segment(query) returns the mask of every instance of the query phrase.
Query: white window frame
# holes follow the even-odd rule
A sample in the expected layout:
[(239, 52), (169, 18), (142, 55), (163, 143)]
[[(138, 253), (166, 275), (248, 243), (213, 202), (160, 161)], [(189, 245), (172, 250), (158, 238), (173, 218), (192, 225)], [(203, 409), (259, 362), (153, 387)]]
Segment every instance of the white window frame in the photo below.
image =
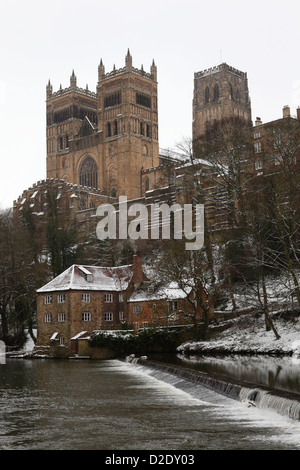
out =
[(82, 312), (82, 321), (91, 321), (91, 313), (89, 312)]
[(52, 321), (52, 314), (50, 313), (46, 313), (44, 316), (44, 322), (47, 323), (51, 323)]
[(119, 314), (119, 319), (120, 321), (124, 321), (125, 320), (124, 311), (120, 311)]
[(104, 315), (104, 321), (113, 321), (113, 313), (111, 312), (105, 312)]
[(113, 301), (113, 294), (104, 294), (104, 301), (107, 303), (112, 303)]
[(254, 145), (255, 153), (261, 153), (262, 151), (262, 143), (260, 142), (256, 142)]
[(81, 296), (81, 300), (82, 302), (86, 302), (89, 303), (90, 301), (90, 294), (88, 293), (82, 293)]
[(65, 344), (64, 338), (62, 335), (59, 339), (59, 344), (60, 346), (64, 346)]
[(257, 170), (261, 170), (263, 167), (263, 161), (261, 160), (259, 160), (255, 162), (255, 169)]
[(52, 295), (46, 295), (44, 300), (45, 304), (52, 304)]
[(140, 314), (140, 304), (134, 304), (133, 307), (133, 314), (136, 315)]
[(119, 293), (119, 302), (124, 302), (124, 294), (123, 293)]
[(58, 313), (58, 322), (65, 322), (66, 320), (66, 315), (63, 311), (62, 313)]
[(57, 303), (65, 303), (65, 294), (58, 294), (57, 297)]

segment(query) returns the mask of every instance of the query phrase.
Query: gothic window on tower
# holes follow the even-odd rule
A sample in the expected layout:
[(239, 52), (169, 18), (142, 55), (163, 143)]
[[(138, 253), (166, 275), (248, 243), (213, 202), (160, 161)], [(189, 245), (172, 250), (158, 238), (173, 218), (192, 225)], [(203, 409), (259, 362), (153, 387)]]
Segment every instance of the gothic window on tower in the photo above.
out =
[(148, 95), (142, 93), (138, 93), (137, 91), (136, 96), (136, 104), (141, 105), (150, 109), (151, 109), (151, 97)]
[(114, 135), (118, 135), (118, 123), (115, 119), (114, 124)]
[(87, 156), (81, 165), (79, 175), (79, 184), (87, 187), (98, 188), (98, 169), (96, 163), (92, 157), (88, 156)]
[(205, 92), (205, 103), (209, 103), (209, 93), (210, 95), (209, 87), (206, 87)]
[(218, 84), (215, 84), (214, 87), (214, 101), (217, 101), (219, 98), (219, 88)]
[(121, 93), (119, 92), (117, 92), (106, 96), (104, 99), (104, 108), (109, 108), (107, 107), (115, 106), (121, 104)]

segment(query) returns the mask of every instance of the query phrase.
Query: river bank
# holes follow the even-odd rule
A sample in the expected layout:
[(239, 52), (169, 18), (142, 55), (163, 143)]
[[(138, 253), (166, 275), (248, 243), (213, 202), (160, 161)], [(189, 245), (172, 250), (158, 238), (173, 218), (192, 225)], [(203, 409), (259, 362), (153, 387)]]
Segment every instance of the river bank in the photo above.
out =
[(206, 341), (194, 342), (196, 341), (188, 341), (184, 343), (177, 348), (177, 352), (181, 354), (201, 354), (205, 353), (214, 354), (250, 354), (291, 355), (300, 356), (300, 319), (299, 314), (292, 316), (279, 311), (272, 314), (272, 320), (280, 338), (276, 339), (273, 330), (267, 331), (266, 330), (263, 316), (256, 316), (252, 314), (247, 314), (228, 320), (225, 319), (216, 323), (211, 324), (209, 330), (209, 339)]

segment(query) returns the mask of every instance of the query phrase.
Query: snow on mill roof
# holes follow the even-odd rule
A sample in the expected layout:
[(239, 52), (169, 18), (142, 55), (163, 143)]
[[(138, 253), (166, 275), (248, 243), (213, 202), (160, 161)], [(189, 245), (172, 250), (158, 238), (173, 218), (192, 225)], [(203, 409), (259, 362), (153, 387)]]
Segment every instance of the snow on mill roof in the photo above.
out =
[(121, 291), (126, 289), (132, 277), (132, 265), (128, 265), (116, 267), (83, 266), (83, 265), (73, 265), (41, 288), (37, 290), (37, 293), (41, 293), (57, 291), (74, 290), (88, 290), (97, 291), (101, 290), (106, 291)]
[(179, 287), (176, 282), (172, 282), (167, 285), (161, 286), (153, 292), (150, 288), (150, 291), (142, 287), (133, 293), (128, 300), (130, 302), (138, 302), (160, 300), (176, 300), (186, 298), (188, 293), (190, 292), (191, 288), (189, 288), (185, 291)]

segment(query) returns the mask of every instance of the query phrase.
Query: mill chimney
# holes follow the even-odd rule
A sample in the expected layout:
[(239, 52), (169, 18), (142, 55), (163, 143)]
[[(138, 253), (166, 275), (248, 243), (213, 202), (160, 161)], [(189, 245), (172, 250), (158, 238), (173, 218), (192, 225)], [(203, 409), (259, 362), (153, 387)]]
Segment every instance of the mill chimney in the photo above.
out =
[(283, 107), (283, 118), (290, 117), (290, 107), (287, 105)]

